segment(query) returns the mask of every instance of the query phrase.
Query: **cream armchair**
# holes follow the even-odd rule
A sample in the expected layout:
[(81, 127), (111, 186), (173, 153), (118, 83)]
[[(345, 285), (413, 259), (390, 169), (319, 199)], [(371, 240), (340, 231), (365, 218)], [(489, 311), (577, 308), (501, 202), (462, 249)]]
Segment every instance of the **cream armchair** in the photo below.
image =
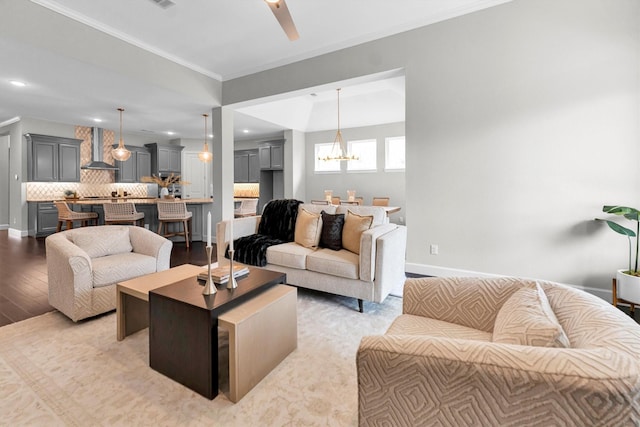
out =
[[(404, 289), (403, 314), (395, 320), (385, 335), (364, 337), (357, 353), (359, 426), (380, 425), (408, 426), (423, 425), (592, 425), (605, 426), (636, 425), (640, 424), (640, 326), (626, 315), (601, 299), (574, 288), (555, 283), (530, 281), (511, 278), (489, 279), (466, 278), (462, 279), (422, 278), (407, 280)], [(532, 286), (543, 290), (551, 308), (568, 339), (568, 347), (546, 347), (500, 342), (504, 327), (502, 314), (520, 289)], [(528, 321), (521, 318), (511, 325), (510, 333)], [(520, 315), (517, 304), (511, 314)], [(521, 311), (527, 316), (524, 304)]]
[(108, 225), (73, 229), (48, 236), (45, 241), (48, 276), (49, 303), (74, 321), (93, 316), (115, 309), (116, 305), (115, 283), (170, 268), (171, 241), (142, 227)]

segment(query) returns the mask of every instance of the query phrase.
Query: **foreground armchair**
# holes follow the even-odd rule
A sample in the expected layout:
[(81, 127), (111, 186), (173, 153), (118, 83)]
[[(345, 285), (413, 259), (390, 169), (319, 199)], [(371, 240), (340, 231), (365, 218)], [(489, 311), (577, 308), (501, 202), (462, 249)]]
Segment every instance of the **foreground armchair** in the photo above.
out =
[[(403, 314), (395, 320), (385, 335), (364, 337), (357, 353), (359, 416), (360, 426), (379, 425), (409, 426), (424, 425), (592, 425), (605, 426), (638, 425), (640, 421), (640, 326), (626, 315), (601, 299), (565, 285), (508, 278), (492, 279), (462, 278), (453, 279), (422, 278), (407, 280), (404, 290)], [(532, 321), (538, 306), (519, 298), (524, 293), (536, 296), (543, 306), (546, 297), (553, 315), (543, 309), (543, 320), (560, 324), (553, 327), (541, 328), (538, 320)], [(546, 343), (541, 336), (548, 332)]]
[(74, 321), (97, 315), (115, 309), (116, 305), (116, 283), (169, 268), (172, 242), (142, 227), (107, 225), (109, 226), (88, 227), (69, 230), (48, 236), (45, 241), (48, 276), (49, 303)]

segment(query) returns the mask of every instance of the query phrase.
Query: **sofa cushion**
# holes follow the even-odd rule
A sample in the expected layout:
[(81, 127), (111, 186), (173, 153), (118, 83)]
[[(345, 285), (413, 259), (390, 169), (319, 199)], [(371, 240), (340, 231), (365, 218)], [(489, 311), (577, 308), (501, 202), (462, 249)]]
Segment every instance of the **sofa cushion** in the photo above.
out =
[(408, 314), (403, 314), (395, 319), (385, 334), (394, 335), (409, 335), (435, 337), (461, 339), (467, 339), (487, 342), (491, 342), (492, 338), (491, 333), (468, 327), (436, 319)]
[(97, 227), (87, 228), (82, 230), (87, 232), (80, 232), (75, 234), (73, 238), (73, 243), (86, 252), (90, 258), (95, 258), (118, 254), (131, 252), (133, 248), (130, 242), (129, 231), (129, 227), (124, 226), (120, 227), (111, 227), (105, 228)]
[(344, 223), (344, 214), (332, 214), (322, 211), (322, 219), (323, 223), (319, 247), (325, 247), (334, 250), (338, 250), (342, 249), (342, 235)]
[(287, 267), (299, 269), (306, 269), (306, 259), (307, 255), (314, 253), (314, 249), (306, 248), (293, 242), (271, 246), (267, 249), (266, 254), (267, 263)]
[(132, 252), (106, 256), (92, 259), (93, 277), (93, 287), (97, 288), (110, 285), (137, 277), (156, 272), (156, 258), (151, 256)]
[(362, 216), (349, 211), (348, 211), (345, 218), (345, 222), (342, 235), (342, 246), (346, 249), (356, 254), (360, 254), (360, 239), (363, 232), (371, 227), (374, 218), (372, 215)]
[(312, 213), (301, 207), (298, 214), (295, 226), (295, 234), (294, 239), (295, 243), (307, 248), (314, 248), (318, 246), (322, 229), (323, 222), (320, 214)]
[(318, 205), (310, 203), (304, 203), (299, 206), (300, 209), (303, 208), (309, 212), (316, 213), (320, 214), (323, 211), (330, 214), (335, 214), (336, 212), (337, 206), (331, 205)]
[(341, 205), (336, 207), (336, 213), (341, 214), (339, 213), (345, 214), (349, 211), (356, 214), (361, 215), (373, 215), (373, 221), (372, 226), (383, 224), (389, 222), (388, 216), (384, 207), (376, 206), (345, 205)]
[(534, 287), (524, 287), (516, 292), (503, 304), (496, 317), (493, 334), (493, 342), (543, 347), (569, 347), (569, 341), (562, 327), (559, 323), (549, 304), (547, 297), (540, 285), (536, 283)]
[(306, 264), (307, 270), (352, 279), (359, 279), (359, 256), (349, 251), (345, 250), (334, 251), (327, 249), (320, 249), (307, 255)]

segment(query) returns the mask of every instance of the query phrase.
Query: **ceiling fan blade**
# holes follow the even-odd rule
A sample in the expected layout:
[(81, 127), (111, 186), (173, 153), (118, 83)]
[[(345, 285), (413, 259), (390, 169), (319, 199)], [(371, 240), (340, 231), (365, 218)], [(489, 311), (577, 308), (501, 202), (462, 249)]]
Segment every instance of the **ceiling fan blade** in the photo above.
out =
[(286, 4), (285, 0), (280, 0), (276, 3), (268, 2), (267, 3), (269, 7), (280, 24), (285, 33), (290, 41), (298, 40), (299, 36), (298, 32), (291, 16), (288, 8)]

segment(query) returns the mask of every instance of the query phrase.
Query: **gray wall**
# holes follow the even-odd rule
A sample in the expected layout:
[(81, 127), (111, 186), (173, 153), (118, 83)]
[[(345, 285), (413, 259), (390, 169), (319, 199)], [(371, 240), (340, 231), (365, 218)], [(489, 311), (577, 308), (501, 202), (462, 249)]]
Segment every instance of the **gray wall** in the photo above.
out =
[(8, 229), (9, 225), (9, 184), (11, 180), (11, 172), (9, 168), (9, 143), (10, 139), (9, 135), (0, 136), (0, 212), (0, 229)]
[[(406, 217), (409, 230), (407, 254), (408, 270), (441, 274), (474, 272), (524, 276), (559, 281), (593, 288), (602, 295), (610, 290), (611, 276), (626, 263), (626, 240), (592, 221), (605, 203), (638, 205), (640, 193), (638, 174), (640, 43), (640, 2), (633, 0), (518, 0), (499, 6), (384, 39), (230, 81), (224, 82), (223, 101), (225, 105), (393, 69), (404, 68), (406, 79), (406, 136), (407, 140)], [(428, 244), (439, 244), (440, 255), (429, 255)]]
[(384, 172), (385, 148), (385, 137), (402, 136), (406, 133), (404, 123), (395, 123), (383, 125), (345, 129), (341, 130), (346, 145), (349, 140), (376, 139), (377, 143), (377, 172), (347, 172), (347, 162), (341, 162), (341, 172), (332, 172), (314, 173), (314, 146), (318, 143), (332, 143), (335, 137), (336, 130), (306, 133), (306, 156), (305, 160), (306, 180), (306, 193), (308, 200), (324, 198), (324, 190), (332, 190), (334, 195), (346, 199), (348, 190), (356, 190), (356, 196), (363, 196), (365, 204), (371, 204), (373, 196), (390, 196), (390, 205), (402, 207), (400, 213), (391, 215), (390, 220), (397, 223), (404, 218), (404, 212), (406, 208), (405, 197), (405, 172), (395, 171)]

